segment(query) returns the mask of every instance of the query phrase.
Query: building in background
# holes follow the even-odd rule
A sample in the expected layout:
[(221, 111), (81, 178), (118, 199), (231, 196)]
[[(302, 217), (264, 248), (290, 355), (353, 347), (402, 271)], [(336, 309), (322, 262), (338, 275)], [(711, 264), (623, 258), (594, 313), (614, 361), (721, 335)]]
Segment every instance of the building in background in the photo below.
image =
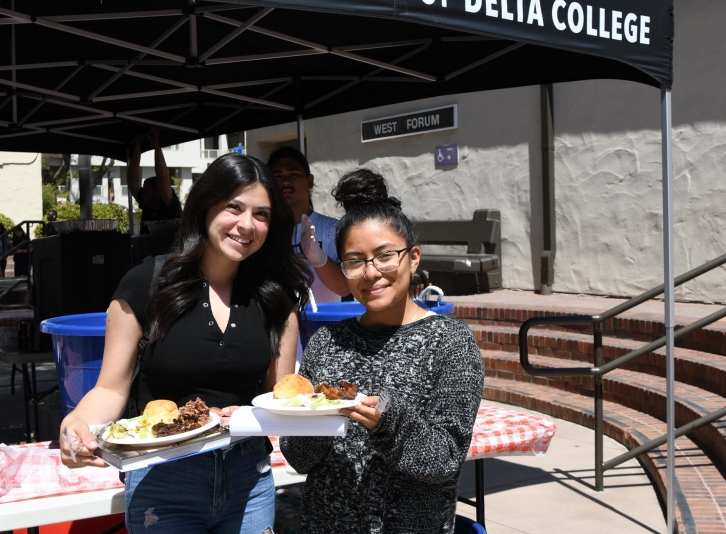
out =
[[(503, 287), (524, 290), (539, 290), (543, 247), (542, 156), (540, 87), (532, 86), (432, 98), (305, 121), (305, 141), (315, 183), (313, 198), (316, 211), (331, 216), (341, 216), (329, 192), (342, 173), (357, 167), (367, 167), (386, 176), (408, 215), (417, 220), (470, 219), (475, 209), (501, 209)], [(660, 90), (640, 84), (613, 79), (554, 84), (554, 135), (556, 219), (556, 253), (553, 292), (631, 296), (663, 283)], [(726, 2), (710, 0), (696, 2), (674, 1), (675, 16), (673, 110), (675, 274), (683, 273), (723, 254), (726, 238), (726, 90), (726, 39), (722, 38), (726, 17)], [(400, 124), (394, 132), (391, 118), (378, 123), (382, 139), (364, 143), (362, 125), (368, 121), (455, 105), (459, 108), (457, 128), (399, 137)], [(296, 123), (246, 131), (247, 152), (264, 161), (278, 145), (296, 143)], [(726, 302), (723, 267), (678, 287), (675, 296), (685, 301)], [(453, 165), (439, 160), (437, 147), (458, 146), (458, 159)]]
[(41, 155), (37, 153), (13, 152), (0, 152), (0, 213), (12, 219), (16, 224), (26, 220), (40, 220), (43, 214), (42, 205), (42, 188)]
[[(163, 148), (164, 156), (172, 178), (180, 179), (179, 198), (183, 204), (194, 179), (205, 170), (212, 161), (223, 154), (234, 151), (244, 151), (243, 142), (244, 134), (232, 134), (223, 136), (205, 138)], [(93, 167), (107, 167), (106, 171), (93, 190), (93, 203), (115, 203), (128, 208), (127, 166), (125, 162), (97, 156), (92, 156), (91, 163)], [(71, 157), (71, 178), (69, 186), (59, 185), (60, 190), (70, 186), (69, 201), (75, 203), (79, 198), (78, 165), (78, 155), (74, 153)], [(148, 150), (141, 155), (141, 180), (155, 175), (153, 150)], [(61, 154), (45, 154), (45, 163), (53, 170), (61, 166)]]

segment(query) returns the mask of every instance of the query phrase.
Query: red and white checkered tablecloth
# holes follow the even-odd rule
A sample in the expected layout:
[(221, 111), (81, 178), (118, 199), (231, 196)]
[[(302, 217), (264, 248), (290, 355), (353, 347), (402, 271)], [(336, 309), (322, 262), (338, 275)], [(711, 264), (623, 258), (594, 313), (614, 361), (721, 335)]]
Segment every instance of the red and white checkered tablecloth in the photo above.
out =
[(3, 327), (7, 326), (16, 327), (19, 321), (30, 320), (34, 320), (34, 314), (33, 310), (27, 309), (15, 309), (13, 310), (4, 310), (0, 311), (0, 327)]
[[(543, 455), (547, 452), (550, 442), (557, 428), (553, 422), (546, 418), (486, 404), (482, 402), (479, 407), (467, 460), (503, 455), (518, 455), (533, 454), (539, 456)], [(270, 437), (274, 450), (271, 457), (272, 466), (285, 466), (286, 462), (279, 448), (277, 437)]]
[[(0, 446), (0, 503), (72, 492), (108, 489), (123, 486), (115, 469), (69, 469), (61, 466), (59, 450), (48, 448), (49, 441), (9, 447)], [(527, 454), (544, 455), (557, 428), (553, 422), (545, 418), (482, 403), (479, 408), (467, 460), (507, 454), (512, 455)], [(272, 465), (276, 467), (288, 465), (280, 451), (277, 437), (271, 437), (274, 448), (271, 458)]]
[(48, 449), (49, 442), (39, 442), (24, 445), (0, 446), (0, 503), (15, 501), (66, 493), (108, 489), (123, 486), (119, 479), (118, 471), (112, 468), (102, 469), (69, 469), (61, 465), (59, 449)]
[(550, 442), (556, 431), (556, 425), (551, 421), (543, 417), (486, 404), (482, 402), (479, 407), (467, 460), (502, 455), (514, 455), (533, 454), (539, 456), (543, 455), (547, 452)]

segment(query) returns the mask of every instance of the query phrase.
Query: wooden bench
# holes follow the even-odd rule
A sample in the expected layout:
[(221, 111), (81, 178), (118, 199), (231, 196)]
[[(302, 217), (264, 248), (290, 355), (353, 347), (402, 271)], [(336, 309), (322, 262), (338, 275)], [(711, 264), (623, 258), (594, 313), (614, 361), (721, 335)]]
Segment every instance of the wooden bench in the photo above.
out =
[[(420, 233), (419, 240), (423, 253), (419, 268), (427, 272), (430, 283), (441, 288), (447, 295), (465, 295), (485, 292), (502, 288), (501, 265), (501, 219), (499, 210), (483, 209), (475, 211), (471, 220), (415, 221)], [(429, 245), (466, 246), (466, 252), (436, 253), (428, 251)]]

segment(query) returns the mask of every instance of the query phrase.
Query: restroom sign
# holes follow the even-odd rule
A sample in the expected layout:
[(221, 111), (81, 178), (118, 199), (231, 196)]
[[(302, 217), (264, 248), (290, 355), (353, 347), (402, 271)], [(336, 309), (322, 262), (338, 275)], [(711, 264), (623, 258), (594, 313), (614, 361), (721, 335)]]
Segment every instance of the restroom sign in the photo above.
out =
[(454, 129), (458, 128), (458, 121), (457, 104), (449, 106), (419, 111), (403, 115), (392, 116), (368, 121), (361, 122), (361, 139), (363, 143), (374, 141)]

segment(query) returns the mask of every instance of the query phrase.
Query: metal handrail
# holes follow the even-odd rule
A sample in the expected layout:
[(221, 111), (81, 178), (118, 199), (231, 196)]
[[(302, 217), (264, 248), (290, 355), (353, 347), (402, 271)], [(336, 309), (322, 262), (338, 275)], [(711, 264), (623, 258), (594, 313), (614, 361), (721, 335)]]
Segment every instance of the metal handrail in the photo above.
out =
[(15, 289), (17, 287), (23, 283), (27, 281), (25, 277), (21, 277), (14, 283), (8, 288), (1, 293), (0, 294), (0, 300)]
[[(652, 352), (666, 345), (666, 337), (664, 336), (642, 347), (600, 366), (589, 368), (577, 367), (544, 369), (532, 366), (528, 360), (527, 343), (528, 331), (533, 327), (544, 324), (564, 326), (570, 324), (598, 324), (598, 316), (576, 315), (574, 316), (550, 317), (535, 317), (524, 322), (519, 331), (520, 357), (520, 362), (525, 371), (536, 376), (601, 376), (630, 362), (641, 356)], [(726, 307), (675, 331), (674, 339), (680, 338), (721, 319), (726, 317)]]
[[(596, 491), (603, 491), (604, 483), (604, 471), (663, 444), (667, 439), (665, 435), (642, 445), (607, 462), (603, 462), (603, 401), (602, 378), (605, 374), (666, 345), (666, 336), (662, 337), (605, 364), (603, 360), (602, 347), (602, 326), (604, 322), (663, 293), (665, 285), (660, 285), (598, 315), (581, 315), (538, 317), (530, 318), (521, 325), (519, 332), (519, 341), (520, 363), (525, 371), (534, 376), (590, 376), (594, 377), (595, 425), (595, 465)], [(552, 325), (565, 326), (575, 324), (588, 324), (593, 326), (594, 348), (594, 367), (536, 368), (529, 362), (528, 341), (528, 333), (531, 328), (540, 325)], [(680, 338), (726, 317), (726, 307), (675, 331), (674, 339)], [(726, 263), (726, 253), (676, 278), (674, 282), (676, 287)], [(679, 437), (726, 415), (726, 407), (685, 425), (675, 430), (675, 436)]]
[[(40, 224), (44, 227), (47, 221), (39, 220), (25, 220), (15, 225), (11, 228), (6, 230), (6, 232), (0, 234), (0, 240), (7, 236), (9, 237), (16, 228), (22, 228), (23, 225), (25, 225), (25, 230), (26, 236), (30, 236), (30, 224)], [(21, 245), (16, 245), (4, 253), (0, 255), (0, 259), (3, 259), (7, 257)]]

